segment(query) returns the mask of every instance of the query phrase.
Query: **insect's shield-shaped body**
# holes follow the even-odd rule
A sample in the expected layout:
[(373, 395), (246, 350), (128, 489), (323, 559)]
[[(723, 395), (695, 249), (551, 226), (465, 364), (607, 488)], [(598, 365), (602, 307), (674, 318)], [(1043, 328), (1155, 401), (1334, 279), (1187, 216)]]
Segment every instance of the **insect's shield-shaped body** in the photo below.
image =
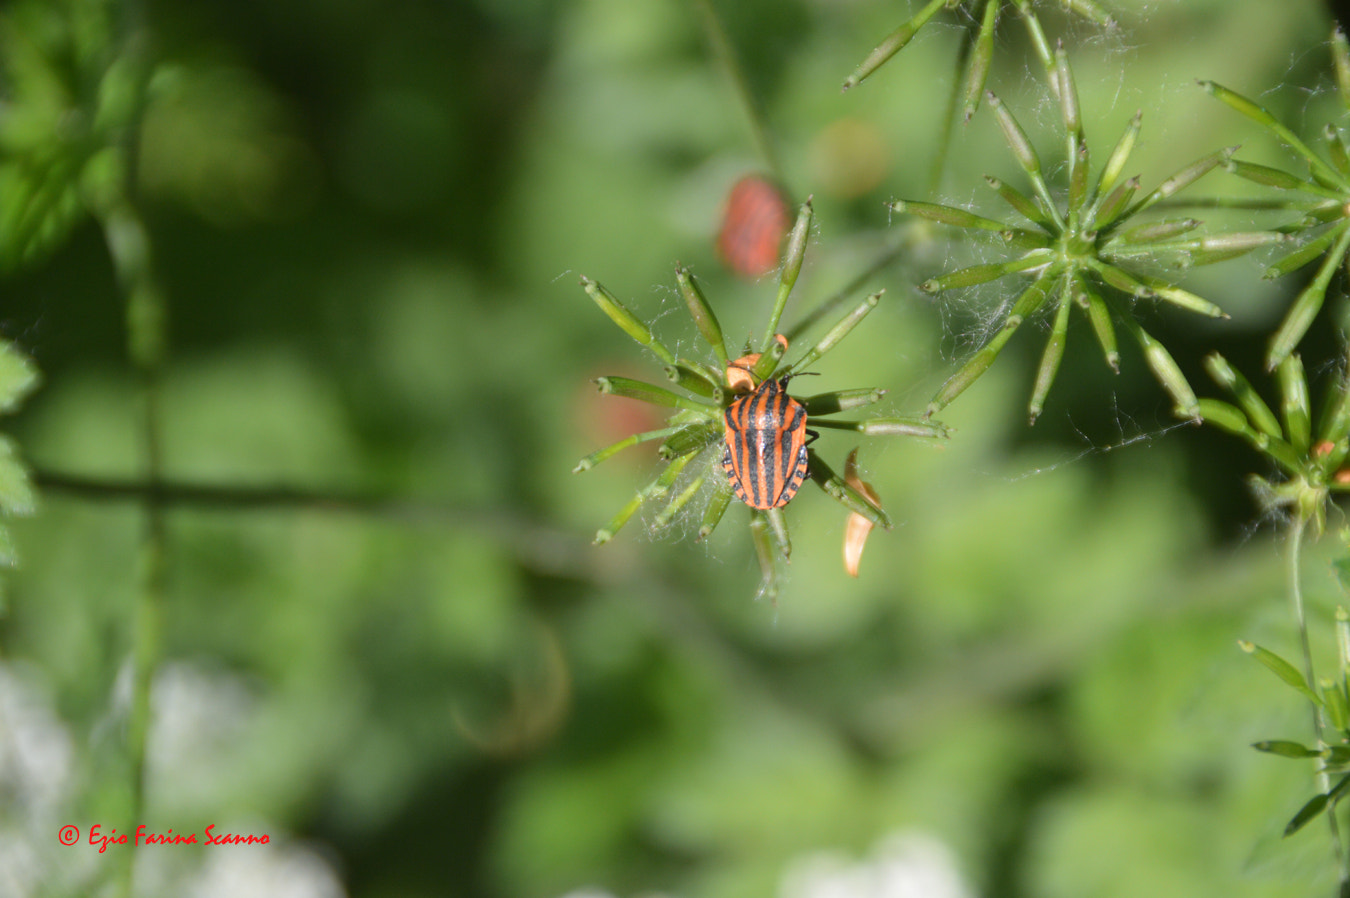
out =
[(737, 498), (753, 509), (771, 509), (786, 505), (797, 493), (807, 473), (808, 463), (806, 421), (806, 408), (786, 393), (786, 379), (768, 378), (753, 392), (734, 401), (725, 412), (725, 439), (723, 466)]

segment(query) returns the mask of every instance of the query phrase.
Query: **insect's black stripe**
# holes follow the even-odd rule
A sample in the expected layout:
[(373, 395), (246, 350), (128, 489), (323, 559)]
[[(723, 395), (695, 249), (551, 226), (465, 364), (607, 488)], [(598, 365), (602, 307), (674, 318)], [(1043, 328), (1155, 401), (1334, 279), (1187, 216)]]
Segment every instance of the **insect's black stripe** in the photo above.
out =
[(788, 490), (788, 485), (796, 466), (797, 454), (794, 450), (795, 441), (793, 437), (799, 418), (798, 409), (786, 393), (780, 393), (781, 411), (778, 417), (783, 422), (776, 434), (778, 445), (778, 461), (777, 482), (780, 488), (774, 498), (775, 504)]
[(757, 501), (757, 491), (754, 479), (757, 467), (755, 461), (758, 450), (755, 423), (757, 416), (756, 404), (759, 398), (758, 392), (747, 399), (742, 410), (742, 463), (740, 467), (740, 480), (742, 488), (747, 496), (746, 503), (755, 506)]
[(753, 466), (751, 470), (750, 485), (754, 508), (762, 508), (766, 505), (767, 491), (765, 464), (765, 431), (762, 425), (764, 414), (769, 404), (771, 388), (767, 380), (756, 392), (751, 402), (750, 418), (748, 425), (753, 445), (749, 447), (752, 454)]
[(777, 423), (781, 420), (782, 406), (787, 397), (781, 390), (780, 385), (776, 384), (766, 392), (763, 415), (760, 420), (762, 445), (761, 464), (761, 477), (763, 485), (761, 503), (763, 507), (774, 507), (777, 499), (777, 487), (781, 485), (781, 478), (779, 474), (777, 460), (778, 449), (781, 443), (781, 434)]

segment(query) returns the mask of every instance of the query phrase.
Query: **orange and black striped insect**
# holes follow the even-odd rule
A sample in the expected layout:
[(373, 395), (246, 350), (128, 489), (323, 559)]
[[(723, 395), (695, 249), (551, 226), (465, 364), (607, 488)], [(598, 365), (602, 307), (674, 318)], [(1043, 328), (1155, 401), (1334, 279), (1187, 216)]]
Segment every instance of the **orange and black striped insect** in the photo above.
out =
[(736, 496), (749, 507), (764, 510), (782, 507), (795, 496), (808, 472), (808, 444), (818, 435), (806, 429), (807, 415), (805, 407), (786, 393), (788, 377), (766, 379), (754, 392), (736, 399), (725, 411), (725, 443), (722, 464)]

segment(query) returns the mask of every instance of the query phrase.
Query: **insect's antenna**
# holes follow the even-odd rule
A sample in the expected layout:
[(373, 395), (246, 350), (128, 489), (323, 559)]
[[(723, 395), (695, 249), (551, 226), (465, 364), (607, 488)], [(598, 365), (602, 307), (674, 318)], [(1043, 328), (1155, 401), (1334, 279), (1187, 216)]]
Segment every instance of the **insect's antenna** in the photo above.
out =
[(821, 372), (790, 372), (778, 379), (785, 384), (791, 379), (802, 376), (819, 376)]

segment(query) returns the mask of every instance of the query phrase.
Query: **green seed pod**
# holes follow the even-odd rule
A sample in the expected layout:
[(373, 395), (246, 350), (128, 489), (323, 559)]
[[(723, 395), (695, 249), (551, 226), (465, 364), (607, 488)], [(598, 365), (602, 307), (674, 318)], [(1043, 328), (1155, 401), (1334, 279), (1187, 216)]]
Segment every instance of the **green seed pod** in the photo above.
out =
[(703, 337), (713, 349), (722, 367), (726, 367), (729, 358), (720, 324), (716, 316), (693, 275), (684, 266), (677, 266), (676, 273), (677, 283), (691, 315)]
[(709, 403), (693, 398), (681, 396), (659, 387), (629, 378), (616, 376), (606, 376), (595, 379), (601, 393), (609, 394), (631, 398), (657, 405), (686, 409), (702, 412), (714, 407)]
[(1311, 444), (1310, 410), (1306, 379), (1300, 357), (1293, 352), (1283, 360), (1276, 370), (1281, 397), (1281, 413), (1284, 420), (1285, 432), (1290, 443), (1301, 454), (1307, 453)]
[(635, 341), (649, 348), (667, 364), (674, 364), (676, 360), (674, 355), (655, 337), (647, 326), (642, 322), (603, 286), (590, 278), (583, 276), (580, 282), (584, 289), (604, 312)]

